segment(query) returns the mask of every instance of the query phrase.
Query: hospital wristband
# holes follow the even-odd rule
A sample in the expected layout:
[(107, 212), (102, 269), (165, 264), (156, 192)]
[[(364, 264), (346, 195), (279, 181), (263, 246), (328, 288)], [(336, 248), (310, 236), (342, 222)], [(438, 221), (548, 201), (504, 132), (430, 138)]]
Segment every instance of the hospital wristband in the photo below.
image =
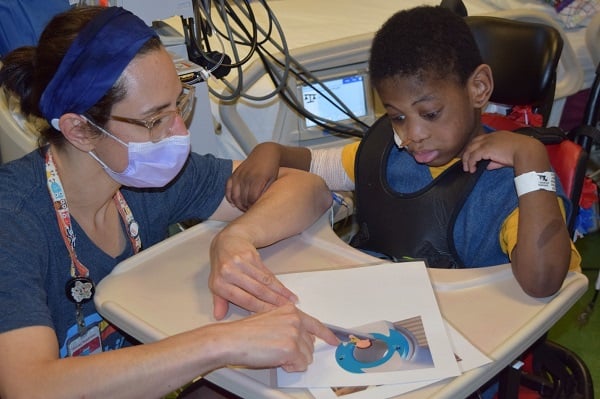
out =
[(518, 197), (533, 191), (544, 190), (554, 192), (556, 191), (556, 176), (554, 172), (539, 172), (531, 171), (515, 177), (514, 182)]

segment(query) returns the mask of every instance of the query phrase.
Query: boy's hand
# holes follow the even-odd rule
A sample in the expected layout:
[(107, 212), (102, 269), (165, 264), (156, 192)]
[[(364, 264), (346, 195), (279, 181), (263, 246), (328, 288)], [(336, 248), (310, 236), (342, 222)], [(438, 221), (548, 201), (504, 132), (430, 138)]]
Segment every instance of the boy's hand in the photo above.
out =
[(265, 143), (257, 146), (248, 156), (246, 160), (239, 165), (228, 180), (226, 187), (226, 197), (228, 201), (242, 211), (246, 211), (268, 188), (278, 177), (280, 162), (280, 158), (279, 153), (275, 146), (270, 146)]
[(462, 156), (463, 168), (466, 172), (476, 172), (476, 164), (481, 160), (490, 160), (487, 169), (496, 169), (507, 166), (515, 168), (515, 174), (523, 173), (520, 171), (536, 170), (540, 168), (540, 164), (544, 165), (545, 171), (548, 167), (547, 153), (544, 146), (539, 140), (522, 134), (506, 131), (498, 131), (487, 134), (480, 135), (474, 138), (467, 146)]

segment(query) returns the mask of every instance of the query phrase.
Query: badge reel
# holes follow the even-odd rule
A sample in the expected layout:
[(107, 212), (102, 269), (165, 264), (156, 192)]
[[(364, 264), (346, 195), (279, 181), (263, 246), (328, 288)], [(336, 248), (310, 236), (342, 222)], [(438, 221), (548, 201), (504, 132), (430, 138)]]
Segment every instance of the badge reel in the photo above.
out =
[(73, 277), (65, 284), (65, 292), (68, 299), (76, 305), (77, 334), (73, 337), (69, 338), (67, 342), (68, 356), (72, 357), (89, 355), (102, 352), (102, 344), (99, 326), (95, 324), (91, 326), (86, 326), (82, 310), (82, 305), (92, 300), (95, 290), (95, 286), (92, 280), (87, 277)]

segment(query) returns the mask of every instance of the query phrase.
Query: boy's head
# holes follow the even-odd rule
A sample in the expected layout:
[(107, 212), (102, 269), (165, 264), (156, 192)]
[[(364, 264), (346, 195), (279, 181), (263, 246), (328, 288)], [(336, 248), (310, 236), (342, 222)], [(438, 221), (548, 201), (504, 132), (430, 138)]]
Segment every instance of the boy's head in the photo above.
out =
[(372, 84), (377, 88), (382, 81), (392, 78), (416, 77), (420, 80), (429, 79), (454, 79), (457, 83), (464, 85), (474, 70), (483, 62), (478, 47), (468, 26), (463, 18), (446, 8), (440, 7), (422, 6), (398, 12), (388, 19), (376, 34), (372, 44), (369, 66)]
[(490, 67), (483, 63), (479, 50), (469, 27), (462, 17), (445, 8), (423, 6), (399, 12), (391, 17), (376, 34), (372, 46), (370, 64), (371, 81), (379, 96), (393, 127), (397, 144), (407, 150), (418, 163), (434, 166), (441, 166), (460, 156), (472, 138), (482, 133), (481, 112), (488, 102), (493, 89), (493, 81)]

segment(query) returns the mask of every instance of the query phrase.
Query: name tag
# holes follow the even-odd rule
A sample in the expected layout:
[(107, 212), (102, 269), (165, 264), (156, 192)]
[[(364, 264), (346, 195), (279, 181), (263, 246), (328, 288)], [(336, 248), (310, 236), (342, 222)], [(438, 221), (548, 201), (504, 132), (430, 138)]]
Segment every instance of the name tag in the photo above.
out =
[(67, 342), (68, 354), (69, 357), (84, 356), (102, 352), (102, 345), (100, 331), (97, 324), (86, 329), (82, 334), (78, 334), (73, 337)]

